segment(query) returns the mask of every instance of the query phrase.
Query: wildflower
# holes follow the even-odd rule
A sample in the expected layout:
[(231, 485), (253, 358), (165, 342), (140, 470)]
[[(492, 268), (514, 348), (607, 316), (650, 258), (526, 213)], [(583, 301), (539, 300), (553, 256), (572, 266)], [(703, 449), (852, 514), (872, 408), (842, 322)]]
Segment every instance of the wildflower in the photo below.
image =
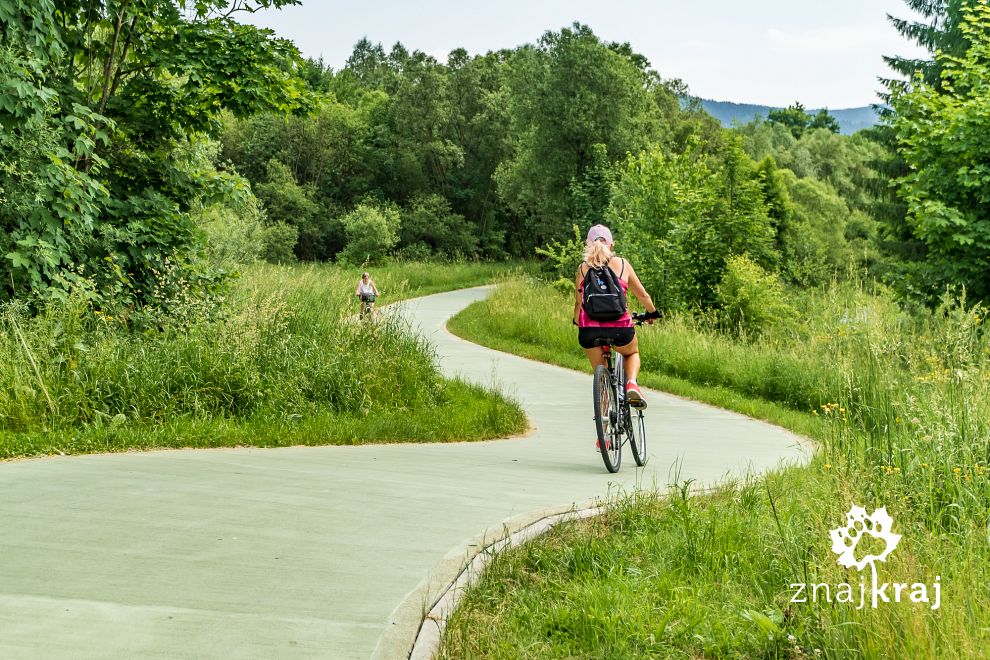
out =
[(831, 469), (832, 465), (830, 463), (826, 463), (825, 465), (824, 463), (824, 469), (829, 470), (827, 469)]
[(953, 472), (959, 474), (957, 473), (961, 473), (961, 468), (957, 468), (959, 467), (953, 469)]

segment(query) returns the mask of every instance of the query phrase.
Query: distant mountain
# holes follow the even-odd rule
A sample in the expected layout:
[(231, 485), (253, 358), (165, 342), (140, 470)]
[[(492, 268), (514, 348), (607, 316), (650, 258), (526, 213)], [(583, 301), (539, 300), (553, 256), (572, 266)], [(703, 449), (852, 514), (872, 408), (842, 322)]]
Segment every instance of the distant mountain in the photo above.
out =
[[(757, 117), (766, 118), (770, 110), (779, 109), (769, 106), (717, 101), (705, 99), (700, 99), (703, 108), (727, 127), (731, 126), (735, 123), (745, 124)], [(848, 135), (862, 129), (871, 127), (878, 123), (879, 119), (875, 110), (870, 106), (856, 108), (833, 110), (829, 109), (829, 113), (835, 117), (840, 126), (840, 133)], [(819, 109), (807, 110), (812, 114), (816, 113)]]

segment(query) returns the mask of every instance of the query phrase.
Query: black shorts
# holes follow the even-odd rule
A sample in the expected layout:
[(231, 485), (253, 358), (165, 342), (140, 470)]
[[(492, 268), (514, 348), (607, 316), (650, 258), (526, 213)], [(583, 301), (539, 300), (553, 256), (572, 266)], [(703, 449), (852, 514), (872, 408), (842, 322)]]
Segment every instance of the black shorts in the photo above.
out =
[(596, 341), (600, 339), (612, 339), (611, 344), (615, 346), (624, 346), (632, 342), (635, 337), (635, 329), (631, 327), (584, 327), (579, 328), (578, 337), (579, 344), (586, 349), (596, 348)]

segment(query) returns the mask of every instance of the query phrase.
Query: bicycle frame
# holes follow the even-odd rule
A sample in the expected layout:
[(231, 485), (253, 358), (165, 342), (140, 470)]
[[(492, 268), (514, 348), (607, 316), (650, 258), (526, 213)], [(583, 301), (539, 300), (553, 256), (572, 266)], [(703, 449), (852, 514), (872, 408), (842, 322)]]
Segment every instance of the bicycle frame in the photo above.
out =
[[(612, 378), (616, 399), (619, 403), (620, 407), (624, 406), (625, 400), (624, 381), (625, 383), (624, 360), (624, 356), (617, 351), (614, 351), (610, 345), (605, 345), (600, 347), (602, 351), (606, 366)], [(613, 353), (614, 355), (614, 367), (613, 364)]]
[(609, 345), (602, 345), (601, 348), (607, 370), (610, 376), (613, 394), (618, 405), (619, 417), (615, 422), (620, 444), (625, 444), (625, 434), (626, 426), (629, 420), (629, 413), (625, 395), (625, 383), (624, 356)]

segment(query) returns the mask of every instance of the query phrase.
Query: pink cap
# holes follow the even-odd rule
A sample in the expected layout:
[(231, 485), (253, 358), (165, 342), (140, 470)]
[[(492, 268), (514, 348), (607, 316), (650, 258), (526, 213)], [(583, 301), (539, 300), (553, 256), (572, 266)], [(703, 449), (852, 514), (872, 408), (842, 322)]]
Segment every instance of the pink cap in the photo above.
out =
[(602, 239), (610, 246), (613, 242), (612, 234), (609, 229), (603, 225), (599, 224), (591, 227), (588, 233), (586, 243), (590, 246), (595, 240)]

